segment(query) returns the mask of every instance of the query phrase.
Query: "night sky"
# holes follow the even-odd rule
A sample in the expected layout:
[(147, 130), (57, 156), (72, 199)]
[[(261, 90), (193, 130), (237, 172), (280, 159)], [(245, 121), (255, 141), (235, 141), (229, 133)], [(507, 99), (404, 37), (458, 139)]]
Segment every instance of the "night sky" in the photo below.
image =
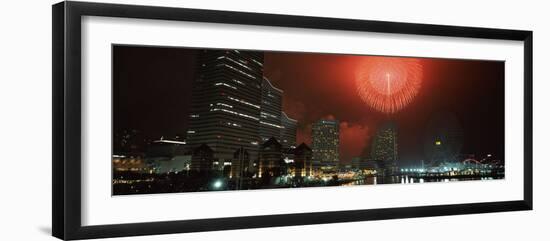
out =
[[(321, 118), (340, 119), (340, 155), (343, 162), (348, 163), (352, 158), (363, 153), (370, 143), (378, 125), (389, 120), (397, 122), (399, 153), (402, 164), (417, 164), (418, 160), (424, 159), (424, 140), (428, 121), (438, 113), (451, 112), (459, 119), (464, 137), (462, 154), (481, 154), (490, 153), (503, 159), (504, 147), (504, 62), (418, 58), (423, 69), (422, 84), (416, 97), (402, 110), (394, 114), (382, 113), (373, 109), (363, 102), (357, 93), (354, 74), (368, 56), (274, 52), (266, 52), (264, 58), (264, 74), (277, 87), (284, 90), (283, 99), (283, 110), (291, 117), (299, 121), (297, 142), (311, 144), (311, 124)], [(115, 132), (125, 129), (136, 129), (142, 131), (148, 138), (155, 139), (161, 136), (169, 137), (186, 131), (192, 81), (195, 73), (195, 60), (199, 50), (180, 48), (114, 46), (113, 51), (113, 120)]]

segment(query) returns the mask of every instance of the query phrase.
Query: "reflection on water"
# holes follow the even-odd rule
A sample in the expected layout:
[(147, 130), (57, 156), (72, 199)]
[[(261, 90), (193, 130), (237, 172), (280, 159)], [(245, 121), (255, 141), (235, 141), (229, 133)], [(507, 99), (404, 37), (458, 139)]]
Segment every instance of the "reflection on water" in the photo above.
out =
[(422, 178), (416, 177), (404, 175), (405, 176), (392, 176), (378, 177), (376, 176), (368, 177), (344, 184), (345, 185), (366, 185), (389, 184), (410, 184), (414, 183), (437, 182), (447, 182), (462, 181), (481, 180), (485, 180), (502, 179), (497, 177), (471, 177), (463, 178), (465, 177), (459, 178), (436, 178), (438, 177)]

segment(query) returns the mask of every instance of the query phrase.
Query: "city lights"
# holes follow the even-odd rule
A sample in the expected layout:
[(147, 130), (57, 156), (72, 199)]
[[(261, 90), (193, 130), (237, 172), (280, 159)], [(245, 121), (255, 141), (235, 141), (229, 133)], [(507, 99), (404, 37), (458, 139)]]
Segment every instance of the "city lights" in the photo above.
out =
[(213, 189), (221, 189), (223, 186), (223, 181), (221, 180), (217, 180), (211, 185), (215, 188)]

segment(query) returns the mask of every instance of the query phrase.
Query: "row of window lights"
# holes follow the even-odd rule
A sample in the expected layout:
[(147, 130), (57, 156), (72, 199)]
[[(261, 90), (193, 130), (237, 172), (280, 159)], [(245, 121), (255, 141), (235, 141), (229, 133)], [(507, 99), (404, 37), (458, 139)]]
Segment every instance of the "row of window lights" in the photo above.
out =
[(215, 66), (224, 66), (229, 68), (244, 75), (253, 79), (255, 79), (257, 78), (253, 76), (240, 70), (235, 68), (235, 67), (225, 64), (218, 64)]
[(225, 123), (228, 125), (237, 127), (241, 127), (243, 126), (237, 123), (227, 122)]
[[(257, 141), (251, 141), (250, 144), (255, 145), (259, 145), (259, 142)], [(217, 138), (220, 139), (223, 137), (220, 135), (218, 135)], [(239, 138), (236, 140), (241, 141), (243, 140)]]
[(221, 56), (216, 59), (226, 59), (243, 67), (249, 70), (253, 70), (251, 68), (229, 57), (225, 56)]
[[(258, 61), (254, 59), (252, 59), (252, 61), (261, 66), (263, 66), (263, 64)], [(232, 50), (235, 52), (240, 54), (240, 51), (236, 50)], [(226, 53), (228, 53), (227, 50)]]
[(261, 116), (265, 118), (270, 117), (278, 119), (280, 119), (280, 118), (272, 114), (265, 112), (261, 112), (261, 114), (260, 112)]
[(212, 108), (214, 109), (210, 109), (210, 111), (221, 111), (229, 113), (240, 116), (248, 118), (255, 120), (259, 120), (259, 118), (256, 118), (256, 117), (241, 113), (234, 111), (229, 110), (222, 108)]
[(283, 128), (282, 126), (266, 122), (260, 121), (260, 123), (266, 125), (274, 127), (281, 129)]
[[(234, 106), (223, 103), (216, 103), (216, 106), (222, 106), (230, 108), (234, 108), (232, 107)], [(215, 105), (214, 104), (210, 104), (211, 107)]]
[[(231, 164), (231, 162), (223, 162), (223, 165), (226, 166), (230, 166)], [(214, 161), (213, 164), (214, 165), (219, 165), (219, 162), (218, 161)]]
[(214, 84), (215, 86), (219, 86), (222, 85), (228, 87), (232, 89), (237, 90), (237, 87), (230, 85), (226, 83), (223, 83), (219, 82)]
[[(254, 59), (251, 59), (252, 61), (261, 66), (263, 66), (263, 64), (258, 61)], [(237, 50), (234, 50), (234, 52), (239, 53), (241, 53)]]
[(258, 105), (256, 105), (240, 99), (229, 96), (228, 97), (229, 99), (234, 101), (248, 105), (259, 109), (261, 107)]
[(258, 61), (254, 59), (252, 59), (252, 61), (259, 65), (263, 67), (263, 64)]
[(239, 84), (245, 86), (243, 85), (247, 85), (243, 82), (235, 79), (232, 79), (232, 81)]
[[(265, 112), (261, 112), (261, 117), (264, 118), (270, 117), (275, 118), (277, 119), (278, 117), (272, 114), (270, 114)], [(230, 108), (234, 108), (232, 107), (234, 106), (223, 103), (216, 103), (217, 106), (222, 106)], [(191, 114), (190, 117), (193, 118), (197, 118), (201, 116), (198, 114)], [(255, 106), (247, 102), (245, 103), (253, 106)], [(211, 107), (215, 105), (214, 104), (210, 104)], [(245, 102), (243, 101), (238, 101), (241, 102)], [(232, 98), (231, 96), (230, 98)]]

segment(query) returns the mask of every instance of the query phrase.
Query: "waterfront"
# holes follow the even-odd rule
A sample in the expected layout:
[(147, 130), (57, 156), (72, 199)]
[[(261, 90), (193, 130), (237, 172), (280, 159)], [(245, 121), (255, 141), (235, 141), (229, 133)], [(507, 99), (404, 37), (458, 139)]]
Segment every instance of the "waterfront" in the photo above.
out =
[(465, 177), (467, 176), (459, 177), (419, 177), (404, 175), (398, 175), (400, 176), (380, 177), (375, 176), (363, 178), (365, 179), (354, 180), (347, 183), (343, 183), (342, 186), (357, 185), (367, 185), (390, 184), (409, 184), (418, 183), (441, 182), (469, 181), (482, 180), (495, 180), (504, 179), (504, 176), (477, 176)]
[(294, 177), (290, 175), (283, 175), (278, 177), (273, 180), (270, 178), (241, 178), (243, 179), (230, 178), (219, 175), (208, 176), (198, 175), (193, 175), (185, 172), (164, 174), (138, 174), (130, 172), (116, 172), (116, 178), (113, 179), (113, 195), (141, 194), (166, 193), (192, 192), (213, 191), (246, 190), (268, 189), (320, 187), (395, 184), (415, 184), (444, 182), (497, 180), (504, 179), (504, 175), (500, 174), (478, 175), (444, 175), (438, 176), (422, 174), (406, 175), (350, 175), (351, 171), (338, 173), (326, 173), (321, 175), (304, 177)]

